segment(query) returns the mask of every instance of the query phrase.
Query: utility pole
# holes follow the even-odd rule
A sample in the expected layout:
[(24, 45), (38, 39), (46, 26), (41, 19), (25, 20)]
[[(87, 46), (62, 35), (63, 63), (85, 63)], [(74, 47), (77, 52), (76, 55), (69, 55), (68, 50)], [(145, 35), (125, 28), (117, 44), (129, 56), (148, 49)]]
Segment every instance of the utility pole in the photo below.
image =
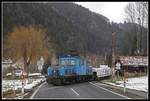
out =
[(116, 33), (114, 31), (112, 34), (112, 74), (113, 72), (112, 76), (113, 82), (115, 79), (115, 37)]
[(140, 18), (138, 18), (138, 23), (139, 23), (137, 35), (137, 54), (139, 55), (141, 51), (141, 36), (140, 29), (141, 31), (140, 26)]
[(22, 83), (22, 97), (24, 93), (24, 70), (23, 68), (21, 77)]

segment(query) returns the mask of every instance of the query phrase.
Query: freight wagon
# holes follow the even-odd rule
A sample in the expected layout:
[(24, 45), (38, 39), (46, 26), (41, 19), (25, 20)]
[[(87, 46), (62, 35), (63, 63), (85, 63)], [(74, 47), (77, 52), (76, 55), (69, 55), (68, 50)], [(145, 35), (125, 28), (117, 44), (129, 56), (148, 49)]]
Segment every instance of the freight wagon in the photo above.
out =
[(106, 65), (100, 65), (100, 68), (92, 68), (93, 74), (94, 72), (97, 77), (96, 79), (99, 80), (103, 79), (108, 78), (112, 75), (112, 71), (111, 68)]

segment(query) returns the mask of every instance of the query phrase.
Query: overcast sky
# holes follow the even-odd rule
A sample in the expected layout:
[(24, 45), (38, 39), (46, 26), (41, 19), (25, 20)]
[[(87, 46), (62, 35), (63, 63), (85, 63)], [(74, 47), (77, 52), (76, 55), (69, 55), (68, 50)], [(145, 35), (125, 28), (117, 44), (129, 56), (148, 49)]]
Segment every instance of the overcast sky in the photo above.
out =
[(76, 3), (83, 6), (83, 7), (88, 8), (92, 11), (103, 15), (107, 17), (110, 21), (113, 21), (118, 23), (120, 22), (124, 22), (125, 17), (124, 10), (125, 6), (130, 2), (74, 2)]

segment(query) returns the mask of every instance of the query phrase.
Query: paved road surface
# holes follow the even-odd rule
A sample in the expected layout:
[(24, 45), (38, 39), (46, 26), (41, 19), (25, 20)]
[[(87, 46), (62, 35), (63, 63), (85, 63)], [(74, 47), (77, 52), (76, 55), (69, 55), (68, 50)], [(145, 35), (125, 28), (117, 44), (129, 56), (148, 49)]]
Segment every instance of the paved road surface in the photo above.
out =
[(62, 86), (54, 86), (50, 84), (47, 84), (46, 82), (40, 86), (34, 93), (31, 98), (33, 99), (38, 98), (43, 98), (41, 99), (46, 98), (46, 99), (49, 98), (51, 99), (56, 98), (62, 98), (66, 99), (69, 98), (69, 99), (73, 98), (77, 99), (75, 98), (82, 98), (87, 99), (91, 98), (94, 99), (92, 98), (105, 99), (126, 99), (128, 98), (124, 96), (113, 92), (102, 87), (93, 82), (88, 82), (75, 84)]

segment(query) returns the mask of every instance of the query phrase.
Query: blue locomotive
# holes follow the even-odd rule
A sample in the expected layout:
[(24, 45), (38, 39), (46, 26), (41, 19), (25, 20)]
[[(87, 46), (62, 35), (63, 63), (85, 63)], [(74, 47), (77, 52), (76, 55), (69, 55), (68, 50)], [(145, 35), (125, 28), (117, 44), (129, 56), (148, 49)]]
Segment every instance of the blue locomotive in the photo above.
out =
[(59, 57), (58, 61), (59, 65), (60, 66), (48, 67), (47, 72), (48, 77), (47, 78), (47, 82), (50, 83), (55, 84), (53, 85), (58, 85), (74, 83), (79, 82), (90, 81), (94, 79), (95, 77), (93, 75), (92, 68), (88, 66), (87, 61), (79, 56), (78, 55), (74, 55), (68, 54), (70, 55), (63, 55), (59, 56)]

